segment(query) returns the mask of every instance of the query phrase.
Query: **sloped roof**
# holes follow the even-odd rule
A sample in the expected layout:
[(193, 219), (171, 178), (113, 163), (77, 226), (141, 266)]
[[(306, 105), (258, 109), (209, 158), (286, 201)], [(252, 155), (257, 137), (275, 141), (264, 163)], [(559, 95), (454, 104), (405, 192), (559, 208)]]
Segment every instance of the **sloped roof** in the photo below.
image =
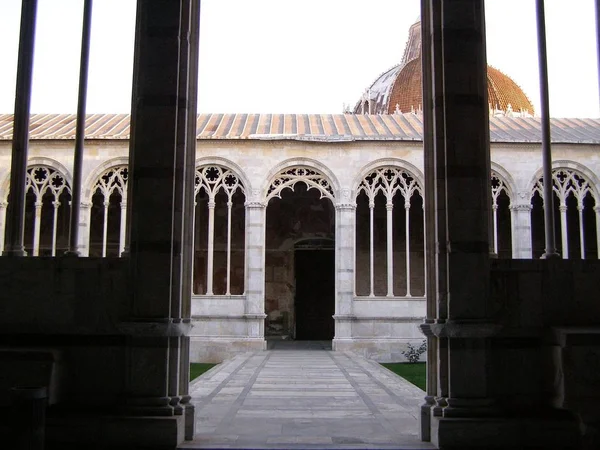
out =
[[(350, 141), (422, 141), (423, 129), (422, 115), (407, 113), (386, 115), (324, 114), (199, 114), (197, 122), (197, 139), (204, 140), (288, 140), (331, 142)], [(525, 143), (541, 143), (540, 118), (492, 117), (490, 121), (490, 137), (492, 142)], [(551, 119), (552, 142), (557, 143), (575, 143), (600, 144), (600, 119)], [(70, 140), (75, 138), (76, 116), (65, 114), (36, 114), (31, 116), (30, 140)], [(86, 120), (86, 139), (129, 139), (129, 114), (90, 114)], [(9, 114), (0, 115), (0, 140), (12, 140), (13, 116)]]

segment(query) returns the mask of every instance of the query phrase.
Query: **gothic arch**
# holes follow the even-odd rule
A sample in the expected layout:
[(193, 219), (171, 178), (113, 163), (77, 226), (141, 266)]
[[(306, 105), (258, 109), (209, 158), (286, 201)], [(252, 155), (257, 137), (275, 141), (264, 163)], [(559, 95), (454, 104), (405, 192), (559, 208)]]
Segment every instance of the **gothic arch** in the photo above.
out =
[(504, 185), (504, 189), (507, 194), (509, 198), (511, 203), (512, 203), (515, 197), (514, 197), (518, 191), (517, 186), (511, 174), (503, 167), (499, 164), (492, 161), (491, 164), (491, 170), (498, 178)]
[(237, 164), (230, 160), (225, 158), (212, 156), (202, 157), (196, 159), (195, 164), (195, 171), (202, 167), (211, 166), (218, 166), (226, 169), (232, 172), (240, 181), (244, 191), (247, 192), (251, 192), (252, 187), (250, 182), (248, 178), (242, 168)]
[(104, 162), (92, 170), (88, 176), (83, 184), (83, 193), (82, 198), (89, 202), (90, 202), (93, 195), (95, 186), (98, 179), (103, 173), (112, 168), (120, 166), (128, 166), (129, 162), (129, 157), (117, 157), (108, 160)]
[(280, 197), (281, 191), (287, 188), (294, 189), (294, 185), (298, 182), (303, 182), (307, 184), (309, 189), (317, 189), (320, 193), (322, 198), (329, 198), (333, 204), (340, 193), (339, 183), (332, 171), (323, 164), (315, 160), (304, 158), (293, 158), (280, 163), (271, 170), (266, 178), (266, 182), (263, 186), (262, 195), (265, 204), (267, 204), (272, 197)]
[(353, 181), (351, 194), (351, 198), (356, 198), (359, 186), (366, 176), (367, 176), (375, 170), (387, 167), (391, 167), (403, 170), (409, 174), (417, 183), (421, 189), (424, 189), (424, 175), (416, 166), (406, 161), (393, 158), (381, 158), (370, 163), (363, 167)]
[[(593, 171), (582, 164), (574, 161), (566, 160), (557, 160), (552, 162), (552, 171), (562, 169), (571, 170), (588, 180), (591, 193), (597, 203), (597, 206), (600, 206), (600, 181)], [(543, 168), (539, 168), (536, 172), (534, 176), (530, 181), (528, 185), (527, 191), (532, 198), (535, 192), (536, 185), (543, 175)]]
[[(27, 169), (31, 168), (33, 166), (42, 166), (50, 168), (57, 172), (64, 177), (67, 184), (70, 188), (72, 185), (72, 176), (65, 166), (59, 162), (51, 158), (45, 157), (33, 157), (28, 160)], [(5, 177), (0, 183), (0, 201), (7, 201), (10, 188), (10, 171), (7, 171)]]

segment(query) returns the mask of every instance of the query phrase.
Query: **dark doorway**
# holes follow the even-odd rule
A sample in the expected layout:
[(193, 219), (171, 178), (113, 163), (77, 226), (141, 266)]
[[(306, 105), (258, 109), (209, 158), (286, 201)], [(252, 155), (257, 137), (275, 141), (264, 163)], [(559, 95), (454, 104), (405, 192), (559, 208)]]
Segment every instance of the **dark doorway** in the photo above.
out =
[(334, 336), (334, 323), (333, 316), (335, 312), (335, 252), (331, 249), (317, 249), (313, 250), (295, 249), (295, 268), (296, 290), (295, 298), (296, 334), (296, 340), (331, 340)]

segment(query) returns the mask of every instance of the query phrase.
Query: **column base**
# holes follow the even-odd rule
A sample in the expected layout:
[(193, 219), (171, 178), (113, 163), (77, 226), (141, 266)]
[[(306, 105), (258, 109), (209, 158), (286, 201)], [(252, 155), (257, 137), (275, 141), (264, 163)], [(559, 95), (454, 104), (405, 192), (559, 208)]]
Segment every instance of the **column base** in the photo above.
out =
[(463, 418), (431, 417), (431, 442), (441, 450), (488, 449), (537, 449), (541, 450), (568, 449), (579, 449), (581, 445), (578, 421), (571, 415), (567, 413), (559, 413), (550, 417)]
[(83, 448), (100, 448), (109, 450), (142, 448), (150, 450), (172, 450), (184, 441), (185, 435), (185, 415), (165, 417), (101, 416), (92, 416), (82, 417), (72, 416), (56, 418), (48, 418), (46, 426), (46, 450), (79, 450)]

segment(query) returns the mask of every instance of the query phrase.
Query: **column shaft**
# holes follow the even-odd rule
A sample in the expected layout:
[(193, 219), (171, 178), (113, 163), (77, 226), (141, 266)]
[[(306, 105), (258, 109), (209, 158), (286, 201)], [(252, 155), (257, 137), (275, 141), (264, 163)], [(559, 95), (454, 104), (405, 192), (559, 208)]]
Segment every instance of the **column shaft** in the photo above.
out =
[(39, 248), (41, 228), (41, 214), (43, 205), (41, 201), (36, 201), (34, 206), (35, 210), (34, 219), (34, 225), (33, 248), (33, 256), (39, 256)]
[(171, 416), (183, 413), (182, 403), (188, 387), (180, 385), (181, 371), (189, 370), (188, 356), (180, 350), (188, 345), (189, 315), (190, 288), (187, 276), (191, 256), (189, 243), (184, 241), (192, 221), (190, 207), (193, 184), (188, 168), (193, 159), (196, 116), (195, 101), (190, 95), (197, 78), (196, 44), (191, 41), (197, 38), (199, 4), (196, 0), (155, 0), (137, 2), (134, 75), (127, 203), (126, 241), (129, 245), (129, 269), (130, 289), (129, 316), (125, 325), (132, 335), (129, 356), (130, 375), (126, 387), (126, 401), (137, 414)]
[(369, 288), (370, 296), (374, 296), (374, 209), (375, 205), (374, 201), (370, 201), (369, 204), (370, 231), (369, 234), (369, 264), (370, 284)]
[(393, 205), (391, 202), (390, 198), (386, 206), (387, 232), (387, 296), (391, 298), (394, 294), (393, 292), (394, 286), (393, 255)]
[(92, 204), (85, 202), (81, 204), (80, 208), (79, 227), (80, 225), (79, 244), (78, 251), (81, 256), (89, 256), (90, 231), (91, 217), (91, 210)]
[(102, 253), (102, 257), (106, 257), (107, 251), (107, 242), (108, 222), (109, 202), (110, 201), (106, 198), (103, 204), (104, 209), (103, 220), (103, 230)]
[(410, 202), (408, 201), (405, 205), (405, 223), (406, 227), (405, 230), (405, 240), (406, 262), (406, 285), (407, 289), (406, 293), (406, 297), (411, 297), (411, 281), (410, 258)]
[[(487, 326), (490, 279), (491, 221), (489, 137), (484, 1), (442, 0), (430, 2), (434, 24), (441, 36), (441, 41), (433, 40), (434, 68), (441, 80), (441, 86), (434, 82), (434, 100), (443, 97), (443, 117), (434, 123), (438, 146), (435, 163), (437, 167), (436, 199), (438, 206), (437, 242), (439, 247), (446, 247), (447, 260), (438, 265), (438, 292), (446, 297), (437, 301), (441, 304), (436, 332), (441, 339), (448, 339), (448, 406), (443, 411), (444, 416), (451, 417), (475, 415), (490, 404), (487, 369), (488, 352), (486, 338), (495, 327)], [(440, 368), (440, 382), (446, 379)], [(440, 352), (444, 351), (444, 343), (440, 341)], [(440, 250), (438, 261), (445, 257)], [(444, 359), (440, 354), (440, 364), (445, 364)], [(442, 315), (447, 310), (447, 319)], [(444, 224), (447, 235), (443, 233)]]
[(4, 249), (5, 232), (6, 214), (7, 203), (5, 202), (0, 202), (0, 254), (1, 256)]
[(28, 153), (29, 127), (31, 94), (37, 7), (37, 0), (23, 0), (22, 4), (17, 68), (15, 102), (10, 179), (10, 186), (11, 200), (7, 207), (4, 251), (4, 255), (25, 256), (24, 245), (24, 229), (26, 194), (26, 176)]
[(215, 203), (214, 199), (210, 199), (208, 205), (208, 231), (207, 254), (207, 290), (206, 295), (213, 295), (213, 281), (214, 271), (213, 267), (214, 261), (214, 217)]
[(595, 213), (596, 223), (596, 227), (597, 247), (596, 247), (598, 259), (600, 259), (600, 207), (596, 206), (594, 209)]
[(258, 193), (254, 193), (252, 200), (246, 203), (246, 299), (246, 314), (251, 318), (259, 320), (249, 322), (250, 326), (249, 333), (251, 338), (264, 338), (265, 288), (265, 241), (266, 219), (267, 207), (258, 200)]
[(498, 206), (495, 202), (492, 206), (493, 212), (493, 250), (494, 254), (498, 255), (498, 219), (497, 214)]
[(353, 313), (353, 304), (355, 280), (355, 254), (356, 256), (355, 239), (356, 207), (354, 203), (341, 203), (336, 205), (336, 279), (335, 334), (334, 339), (348, 339), (352, 337), (351, 323), (348, 319)]
[(585, 235), (584, 231), (583, 214), (583, 205), (578, 206), (579, 225), (580, 247), (580, 251), (581, 259), (585, 259)]
[(52, 236), (52, 253), (51, 253), (53, 257), (56, 256), (56, 250), (57, 232), (58, 210), (60, 206), (60, 202), (56, 201), (52, 201), (53, 209), (53, 213)]
[(567, 216), (567, 208), (566, 204), (561, 204), (559, 208), (560, 210), (561, 227), (562, 249), (562, 255), (563, 259), (568, 259), (569, 257), (568, 229)]
[(119, 244), (119, 256), (121, 256), (125, 249), (125, 244), (126, 222), (126, 218), (127, 204), (126, 200), (122, 200), (121, 203), (120, 227)]
[(227, 258), (226, 281), (226, 295), (231, 295), (230, 285), (231, 287), (231, 231), (232, 209), (232, 204), (231, 197), (227, 203)]

